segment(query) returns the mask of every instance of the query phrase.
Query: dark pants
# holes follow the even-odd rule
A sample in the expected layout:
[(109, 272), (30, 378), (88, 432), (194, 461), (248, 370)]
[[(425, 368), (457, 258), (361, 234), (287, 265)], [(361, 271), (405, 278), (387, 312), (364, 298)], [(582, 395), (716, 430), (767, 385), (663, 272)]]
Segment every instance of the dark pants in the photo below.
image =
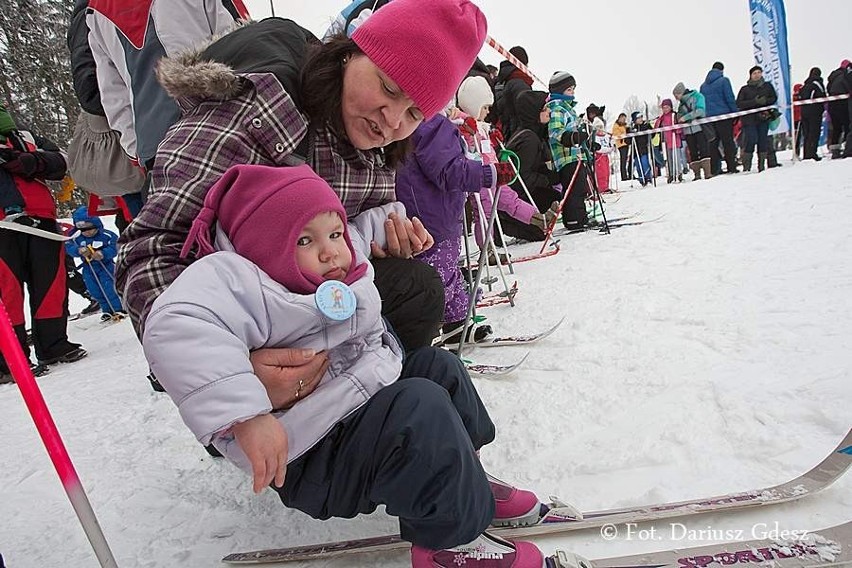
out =
[(72, 257), (66, 253), (65, 256), (65, 260), (66, 280), (68, 289), (87, 299), (91, 299), (81, 274), (77, 271), (77, 267)]
[[(544, 232), (535, 225), (528, 224), (518, 220), (503, 212), (498, 212), (498, 216), (504, 234), (509, 237), (513, 237), (527, 241), (540, 241), (544, 240), (545, 236)], [(503, 244), (499, 234), (495, 229), (494, 240), (498, 246)]]
[(704, 132), (700, 130), (700, 132), (685, 135), (687, 145), (690, 155), (690, 163), (699, 161), (708, 156), (708, 145), (706, 136)]
[(848, 102), (843, 100), (829, 102), (828, 107), (831, 125), (831, 130), (829, 140), (829, 145), (836, 147), (843, 143), (847, 135), (850, 131), (850, 114)]
[[(25, 285), (29, 296), (33, 343), (37, 359), (42, 360), (55, 358), (67, 354), (80, 345), (68, 341), (66, 328), (67, 322), (67, 295), (64, 246), (61, 242), (19, 232), (4, 230), (0, 232), (0, 297), (8, 313), (15, 332), (25, 355), (29, 357), (30, 352), (26, 337), (24, 310), (24, 289)], [(39, 219), (38, 228), (58, 232), (55, 220)], [(0, 361), (0, 369), (5, 370), (5, 361)]]
[(629, 155), (630, 145), (623, 145), (625, 146), (618, 147), (620, 167), (620, 173), (622, 182), (631, 179), (629, 174), (630, 170), (629, 158), (628, 153)]
[(817, 151), (821, 128), (821, 116), (803, 116), (800, 122), (803, 138), (803, 159), (811, 159), (817, 157)]
[(713, 163), (714, 175), (721, 172), (721, 163), (723, 159), (723, 155), (720, 151), (720, 145), (722, 146), (724, 154), (724, 160), (726, 164), (728, 172), (733, 172), (736, 168), (736, 146), (733, 135), (733, 119), (728, 119), (715, 122), (714, 126), (717, 138), (711, 145), (710, 149), (710, 153)]
[[(569, 192), (562, 211), (562, 218), (563, 226), (569, 228), (573, 228), (577, 226), (585, 226), (588, 222), (585, 200), (588, 192), (587, 174), (585, 165), (582, 162), (578, 161), (565, 165), (559, 172), (560, 181), (563, 187), (563, 192)], [(574, 180), (573, 186), (570, 186), (574, 173), (578, 168), (580, 169)]]
[(494, 516), (494, 500), (486, 477), (475, 451), (494, 439), (495, 429), (464, 366), (453, 354), (437, 348), (422, 348), (407, 356), (399, 382), (382, 389), (358, 410), (338, 424), (316, 446), (288, 465), (284, 487), (275, 488), (285, 506), (298, 509), (317, 519), (334, 517), (351, 518), (359, 514), (372, 512), (383, 503), (388, 513), (399, 518), (401, 535), (406, 540), (428, 549), (443, 549), (470, 542), (486, 529)]
[(430, 266), (412, 259), (387, 258), (385, 259), (373, 259), (371, 262), (375, 270), (375, 283), (382, 300), (382, 314), (390, 323), (396, 332), (405, 350), (410, 351), (419, 347), (428, 346), (437, 335), (444, 312), (444, 289), (439, 274)]
[(745, 153), (754, 153), (756, 146), (758, 153), (767, 153), (769, 150), (768, 122), (762, 121), (743, 125), (743, 142), (742, 151)]

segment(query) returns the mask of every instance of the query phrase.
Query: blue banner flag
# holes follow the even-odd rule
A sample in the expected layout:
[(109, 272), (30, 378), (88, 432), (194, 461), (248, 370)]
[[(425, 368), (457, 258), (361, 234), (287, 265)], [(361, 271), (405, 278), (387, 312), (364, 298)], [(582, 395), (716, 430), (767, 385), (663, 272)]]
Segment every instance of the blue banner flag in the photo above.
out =
[(751, 17), (753, 50), (756, 63), (763, 68), (764, 77), (775, 89), (778, 96), (778, 104), (785, 107), (778, 125), (770, 133), (789, 132), (791, 125), (791, 95), (790, 68), (787, 37), (786, 14), (783, 0), (749, 0)]

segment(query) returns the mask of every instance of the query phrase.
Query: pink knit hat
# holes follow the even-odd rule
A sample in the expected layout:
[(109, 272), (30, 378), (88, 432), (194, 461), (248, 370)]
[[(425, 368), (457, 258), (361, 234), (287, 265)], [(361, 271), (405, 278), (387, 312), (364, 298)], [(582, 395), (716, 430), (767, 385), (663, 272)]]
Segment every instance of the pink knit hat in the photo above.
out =
[(845, 59), (841, 62), (841, 63), (840, 67), (844, 69), (848, 67), (852, 66), (852, 62), (849, 61), (851, 60)]
[(359, 48), (409, 96), (423, 113), (426, 121), (443, 109), (453, 97), (460, 83), (472, 65), (485, 40), (487, 32), (486, 18), (476, 5), (468, 0), (394, 0), (375, 12), (351, 36)]
[(336, 212), (344, 222), (344, 237), (352, 255), (352, 265), (343, 281), (348, 285), (358, 280), (367, 270), (366, 262), (355, 266), (356, 256), (346, 226), (346, 213), (338, 197), (324, 180), (307, 165), (295, 167), (273, 167), (254, 165), (239, 165), (230, 168), (208, 191), (201, 211), (194, 221), (181, 252), (181, 257), (187, 257), (194, 244), (198, 248), (196, 256), (200, 258), (216, 251), (211, 238), (213, 226), (216, 221), (228, 237), (237, 253), (249, 260), (290, 291), (299, 294), (312, 294), (324, 280), (321, 275), (301, 271), (296, 264), (295, 249), (299, 234), (307, 223), (319, 213)]

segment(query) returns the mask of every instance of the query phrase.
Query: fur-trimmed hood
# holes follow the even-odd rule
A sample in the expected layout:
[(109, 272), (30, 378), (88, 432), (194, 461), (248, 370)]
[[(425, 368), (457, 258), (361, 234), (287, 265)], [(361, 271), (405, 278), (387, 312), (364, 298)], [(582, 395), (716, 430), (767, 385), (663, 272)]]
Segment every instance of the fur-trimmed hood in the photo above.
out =
[(320, 42), (311, 33), (292, 21), (279, 18), (268, 18), (258, 22), (238, 26), (235, 30), (204, 45), (175, 57), (163, 58), (157, 66), (157, 77), (167, 93), (176, 100), (190, 98), (227, 100), (240, 94), (245, 86), (240, 75), (250, 73), (273, 73), (298, 106), (300, 72), (305, 61), (308, 45)]

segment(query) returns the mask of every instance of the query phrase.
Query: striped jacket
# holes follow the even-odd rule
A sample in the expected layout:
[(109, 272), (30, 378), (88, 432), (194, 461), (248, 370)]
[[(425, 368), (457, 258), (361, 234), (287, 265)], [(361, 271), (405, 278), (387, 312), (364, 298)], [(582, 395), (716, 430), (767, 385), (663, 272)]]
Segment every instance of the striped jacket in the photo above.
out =
[[(184, 115), (169, 131), (158, 149), (152, 176), (151, 192), (143, 209), (121, 237), (116, 269), (116, 282), (140, 338), (144, 320), (157, 296), (170, 285), (192, 260), (179, 258), (181, 248), (211, 186), (231, 165), (246, 164), (289, 166), (307, 162), (337, 193), (350, 217), (366, 210), (395, 200), (393, 170), (386, 166), (381, 151), (359, 151), (325, 126), (311, 127), (277, 76), (271, 73), (238, 74), (229, 66), (202, 60), (196, 52), (178, 60), (163, 60), (159, 74), (170, 93), (177, 98)], [(244, 28), (244, 33), (253, 32), (254, 26), (277, 26), (275, 33), (291, 33), (305, 43), (305, 32), (292, 21), (267, 20)], [(303, 49), (281, 55), (299, 60), (305, 54)], [(299, 68), (291, 65), (295, 75)], [(193, 90), (202, 94), (193, 96)]]

